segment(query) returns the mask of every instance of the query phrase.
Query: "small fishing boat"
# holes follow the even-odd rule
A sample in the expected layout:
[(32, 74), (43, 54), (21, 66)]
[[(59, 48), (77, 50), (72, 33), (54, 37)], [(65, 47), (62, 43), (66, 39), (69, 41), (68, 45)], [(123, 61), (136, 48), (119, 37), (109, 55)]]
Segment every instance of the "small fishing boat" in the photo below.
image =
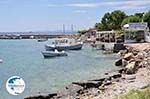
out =
[(61, 51), (61, 52), (55, 49), (55, 51), (43, 51), (42, 53), (44, 57), (45, 58), (56, 57), (63, 56), (67, 56), (67, 53), (65, 51)]
[(72, 42), (67, 41), (69, 40), (64, 40), (64, 42), (60, 41), (62, 42), (58, 41), (53, 42), (53, 44), (46, 44), (45, 47), (46, 51), (52, 51), (56, 49), (59, 51), (66, 50), (81, 50), (83, 45), (83, 43), (81, 42), (74, 42), (76, 41)]

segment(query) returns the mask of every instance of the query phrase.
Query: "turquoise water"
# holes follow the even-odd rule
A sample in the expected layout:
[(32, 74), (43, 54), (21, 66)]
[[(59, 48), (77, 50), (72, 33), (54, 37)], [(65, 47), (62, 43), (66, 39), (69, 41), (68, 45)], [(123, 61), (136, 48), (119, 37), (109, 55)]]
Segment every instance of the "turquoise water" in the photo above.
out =
[[(0, 58), (3, 59), (3, 63), (0, 63), (0, 99), (23, 99), (24, 97), (33, 95), (41, 93), (51, 93), (63, 88), (65, 85), (69, 84), (74, 81), (80, 81), (97, 78), (98, 77), (103, 73), (110, 70), (115, 69), (114, 63), (115, 57), (114, 59), (114, 55), (104, 55), (99, 51), (92, 50), (92, 48), (88, 45), (84, 45), (82, 50), (78, 51), (69, 51), (67, 57), (60, 57), (49, 59), (44, 59), (41, 53), (42, 50), (44, 50), (44, 46), (46, 42), (42, 42), (40, 43), (35, 40), (0, 40)], [(26, 84), (26, 86), (25, 91), (21, 94), (17, 96), (13, 96), (9, 94), (6, 90), (5, 85), (8, 78), (15, 75), (19, 76), (23, 78)]]

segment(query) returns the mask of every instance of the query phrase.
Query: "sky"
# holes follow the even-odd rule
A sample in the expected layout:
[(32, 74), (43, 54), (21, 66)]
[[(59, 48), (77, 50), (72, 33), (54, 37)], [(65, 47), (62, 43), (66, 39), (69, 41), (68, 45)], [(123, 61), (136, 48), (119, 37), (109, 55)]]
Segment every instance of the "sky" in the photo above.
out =
[(129, 15), (133, 14), (137, 12), (145, 12), (150, 10), (150, 0), (0, 0), (0, 32), (18, 32), (39, 31), (45, 31), (62, 30), (63, 23), (65, 26), (66, 30), (70, 30), (71, 28), (71, 24), (73, 24), (74, 28), (74, 30), (86, 29), (94, 26), (95, 23), (100, 22), (100, 21), (102, 17), (106, 12), (110, 12), (116, 10), (121, 10), (128, 14)]

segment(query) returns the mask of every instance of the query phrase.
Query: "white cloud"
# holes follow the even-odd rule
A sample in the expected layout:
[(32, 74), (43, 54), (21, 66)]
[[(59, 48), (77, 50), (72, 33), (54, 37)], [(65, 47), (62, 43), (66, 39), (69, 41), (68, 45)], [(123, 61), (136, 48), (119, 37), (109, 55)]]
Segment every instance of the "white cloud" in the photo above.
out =
[(84, 7), (89, 8), (98, 7), (100, 5), (96, 3), (77, 3), (75, 4), (68, 4), (65, 6), (76, 7)]
[(135, 1), (125, 1), (121, 4), (113, 7), (120, 9), (145, 9), (150, 5), (150, 1), (142, 1), (136, 0), (138, 1), (133, 0)]
[[(127, 0), (125, 1), (112, 1), (100, 2), (86, 3), (87, 2), (83, 3), (75, 3), (60, 5), (53, 4), (49, 4), (48, 7), (70, 7), (85, 8), (99, 8), (104, 7), (118, 9), (124, 9), (122, 10), (131, 9), (144, 9), (149, 8), (150, 10), (149, 4), (150, 6), (150, 0), (129, 0), (131, 1)], [(75, 12), (79, 13), (83, 13), (86, 11), (75, 11)]]
[(76, 10), (73, 12), (78, 13), (87, 13), (87, 11), (85, 10)]
[(108, 7), (119, 8), (124, 9), (137, 8), (141, 8), (139, 7), (144, 8), (146, 8), (147, 5), (147, 8), (150, 4), (150, 1), (148, 0), (142, 0), (144, 1), (136, 0), (133, 0), (129, 1), (111, 1), (103, 2), (89, 3), (80, 3), (68, 4), (64, 6), (75, 7), (90, 8), (104, 7)]
[(133, 10), (134, 9), (146, 9), (148, 7), (142, 6), (119, 6), (117, 7), (113, 7), (116, 9), (125, 10), (129, 10), (129, 9)]

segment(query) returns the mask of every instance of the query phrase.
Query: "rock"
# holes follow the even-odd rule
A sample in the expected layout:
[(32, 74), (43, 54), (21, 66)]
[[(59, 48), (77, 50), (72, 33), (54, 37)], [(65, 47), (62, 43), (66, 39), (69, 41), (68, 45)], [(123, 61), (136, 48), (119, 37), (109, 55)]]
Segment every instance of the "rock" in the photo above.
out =
[(115, 82), (119, 82), (120, 80), (118, 77), (117, 79), (113, 79), (110, 81)]
[(134, 48), (130, 46), (126, 46), (127, 52), (132, 52)]
[(148, 87), (150, 85), (148, 83), (140, 82), (134, 82), (132, 85), (132, 87), (134, 87), (138, 89), (144, 89)]
[(122, 69), (116, 70), (121, 74), (125, 72), (125, 68), (120, 68)]
[(117, 66), (122, 66), (122, 59), (120, 59), (116, 61), (115, 64)]
[(150, 66), (150, 57), (147, 58), (147, 62)]
[(135, 58), (133, 58), (129, 60), (128, 63), (134, 62), (135, 60)]
[(102, 84), (102, 82), (100, 81), (88, 81), (86, 82), (72, 82), (72, 84), (78, 85), (83, 87), (85, 89), (92, 88), (96, 88)]
[(125, 68), (126, 68), (126, 72), (127, 74), (131, 74), (135, 73), (135, 63), (137, 62), (132, 62), (128, 64)]
[(108, 80), (104, 82), (103, 81), (104, 86), (106, 86), (112, 84), (112, 82)]
[(69, 85), (64, 89), (61, 90), (57, 92), (57, 97), (61, 97), (61, 99), (62, 99), (62, 97), (66, 99), (65, 97), (70, 96), (75, 97), (78, 93), (77, 94), (78, 91), (83, 89), (83, 87), (77, 85), (71, 84)]
[(78, 94), (84, 94), (84, 90), (80, 90), (76, 92), (78, 93), (76, 94), (80, 95)]
[(43, 95), (35, 96), (29, 97), (24, 98), (26, 99), (53, 99), (55, 95), (56, 97), (57, 95), (57, 93), (51, 93), (53, 94)]
[(112, 79), (120, 78), (121, 76), (122, 75), (118, 72), (113, 72), (109, 74), (109, 77)]
[(135, 82), (135, 80), (129, 80), (126, 82), (131, 83)]
[(133, 50), (132, 52), (135, 57), (139, 52), (138, 50)]
[(125, 56), (123, 58), (128, 61), (133, 57), (133, 53), (129, 53), (125, 54)]
[(143, 61), (143, 59), (135, 58), (135, 61), (139, 63)]
[(143, 65), (144, 67), (143, 62), (140, 62), (138, 66), (139, 67), (143, 67)]
[(120, 50), (118, 54), (119, 55), (122, 57), (123, 56), (127, 53), (127, 50)]
[(102, 86), (99, 86), (100, 91), (101, 90), (105, 90), (106, 89)]
[(105, 75), (108, 75), (108, 73), (105, 73)]
[(123, 77), (127, 80), (132, 80), (136, 79), (136, 75), (126, 75)]
[(143, 83), (141, 84), (139, 84), (138, 88), (143, 89), (147, 88), (149, 85), (150, 84)]
[[(90, 81), (99, 81), (103, 82), (107, 77), (103, 77), (103, 78), (91, 80), (87, 80)], [(108, 76), (108, 75), (107, 74), (107, 76)]]
[(124, 59), (122, 59), (122, 66), (126, 66), (128, 63), (129, 62)]
[(139, 59), (144, 59), (144, 54), (141, 52), (140, 52), (135, 56)]

